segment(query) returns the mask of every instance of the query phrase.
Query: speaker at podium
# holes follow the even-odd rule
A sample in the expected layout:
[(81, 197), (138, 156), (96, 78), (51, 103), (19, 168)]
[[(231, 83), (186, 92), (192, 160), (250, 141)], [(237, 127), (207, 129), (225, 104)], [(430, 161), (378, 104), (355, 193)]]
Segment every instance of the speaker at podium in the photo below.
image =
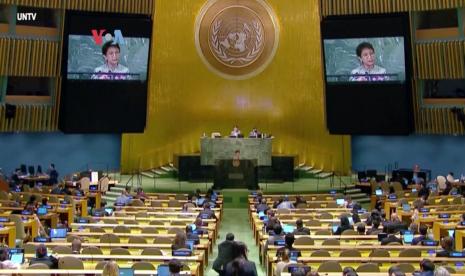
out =
[(233, 159), (223, 159), (217, 160), (215, 167), (214, 180), (214, 189), (231, 188), (246, 188), (250, 190), (258, 189), (258, 178), (257, 159), (240, 159), (240, 151), (236, 149)]

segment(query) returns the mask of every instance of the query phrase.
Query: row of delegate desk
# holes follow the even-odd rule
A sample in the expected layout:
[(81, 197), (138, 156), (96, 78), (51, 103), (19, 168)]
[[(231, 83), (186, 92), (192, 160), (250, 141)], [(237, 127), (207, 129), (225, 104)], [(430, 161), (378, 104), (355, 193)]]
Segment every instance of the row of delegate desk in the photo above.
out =
[[(72, 231), (68, 233), (68, 238), (72, 236), (84, 238), (83, 247), (92, 246), (102, 247), (104, 255), (72, 255), (82, 259), (86, 269), (93, 269), (98, 262), (107, 259), (114, 259), (123, 267), (131, 266), (132, 261), (149, 261), (153, 263), (162, 263), (172, 259), (178, 259), (183, 262), (191, 263), (191, 272), (195, 275), (203, 275), (204, 269), (208, 263), (208, 256), (212, 251), (212, 246), (216, 239), (222, 214), (222, 197), (215, 204), (221, 208), (213, 208), (219, 221), (207, 219), (203, 221), (208, 223), (205, 227), (209, 233), (200, 237), (200, 244), (195, 246), (194, 256), (178, 257), (171, 256), (171, 244), (152, 244), (156, 237), (174, 238), (175, 234), (167, 233), (171, 229), (176, 228), (184, 232), (186, 225), (194, 222), (202, 208), (192, 208), (183, 213), (181, 207), (169, 208), (165, 205), (176, 195), (171, 194), (157, 195), (150, 194), (146, 202), (147, 206), (131, 206), (117, 207), (113, 217), (86, 217), (91, 223), (70, 223)], [(129, 233), (116, 233), (120, 239), (120, 243), (100, 243), (100, 237), (111, 232), (117, 226), (123, 226), (128, 229)], [(7, 237), (9, 246), (14, 247), (15, 227), (6, 226), (0, 230), (0, 238)], [(170, 254), (160, 256), (142, 256), (141, 251), (146, 248), (158, 248)], [(112, 248), (116, 247), (130, 248), (131, 256), (105, 255)], [(72, 239), (46, 243), (50, 250), (57, 246), (69, 246)], [(37, 233), (37, 220), (23, 221), (25, 228), (31, 227), (30, 234)], [(128, 239), (134, 236), (143, 237), (147, 243), (133, 244), (127, 243)], [(52, 209), (47, 216), (51, 216), (62, 207), (74, 211), (74, 206), (64, 206), (58, 205), (56, 209)], [(13, 211), (15, 207), (8, 207), (2, 206), (0, 208), (7, 212)], [(150, 207), (154, 201), (160, 202), (162, 206), (158, 207)], [(105, 232), (92, 232), (92, 228), (101, 228)], [(153, 233), (147, 233), (144, 229), (154, 231)], [(58, 254), (59, 258), (67, 254)], [(26, 257), (33, 257), (30, 252)], [(104, 223), (111, 220), (113, 224)], [(38, 245), (38, 243), (28, 243), (32, 245)], [(87, 200), (83, 196), (80, 200)], [(182, 204), (186, 200), (179, 200)], [(161, 197), (170, 199), (157, 199)], [(170, 225), (176, 223), (179, 225)]]
[[(202, 208), (192, 208), (187, 212), (181, 212), (181, 208), (156, 207), (142, 206), (125, 206), (116, 210), (114, 214), (118, 216), (99, 218), (96, 217), (90, 218), (95, 221), (100, 219), (100, 223), (92, 223), (82, 224), (74, 223), (70, 226), (74, 229), (70, 234), (85, 237), (90, 241), (105, 233), (93, 233), (89, 231), (93, 227), (103, 228), (106, 233), (110, 233), (115, 227), (123, 225), (130, 229), (130, 233), (120, 233), (116, 234), (122, 239), (122, 242), (127, 241), (126, 238), (133, 236), (143, 237), (147, 240), (147, 244), (137, 244), (131, 243), (130, 246), (139, 260), (141, 249), (155, 247), (170, 252), (171, 244), (149, 244), (158, 237), (165, 237), (174, 238), (175, 234), (169, 234), (169, 230), (175, 228), (184, 231), (186, 225), (194, 222)], [(180, 260), (196, 264), (192, 272), (197, 275), (202, 275), (205, 267), (208, 263), (208, 255), (211, 253), (213, 244), (215, 242), (222, 213), (222, 208), (213, 208), (218, 219), (218, 223), (213, 219), (205, 219), (204, 222), (209, 224), (204, 228), (208, 230), (208, 235), (203, 235), (200, 240), (200, 244), (196, 246), (195, 255), (190, 257), (186, 257), (180, 258)], [(100, 244), (102, 248), (124, 247), (130, 244)], [(161, 256), (150, 256), (153, 258), (143, 259), (156, 262), (162, 260), (166, 261), (169, 258), (160, 259)], [(146, 229), (156, 229), (158, 233), (154, 234), (142, 233)], [(169, 199), (152, 199), (167, 204)], [(101, 223), (109, 219), (113, 220), (113, 224)], [(216, 201), (218, 206), (222, 206), (222, 199)], [(135, 217), (142, 212), (146, 214), (141, 217)], [(132, 223), (138, 222), (136, 224), (127, 224), (128, 220)], [(150, 200), (146, 200), (146, 204), (150, 205)], [(159, 223), (153, 224), (154, 220)], [(177, 221), (178, 225), (174, 225)], [(126, 258), (132, 258), (127, 256)]]
[[(46, 275), (50, 274), (69, 275), (79, 275), (83, 274), (90, 275), (101, 275), (103, 270), (69, 270), (63, 269), (43, 270), (45, 269), (37, 270), (32, 270), (22, 269), (14, 270), (10, 269), (8, 270), (2, 270), (2, 273), (16, 275)], [(133, 275), (150, 275), (154, 276), (158, 275), (156, 271), (152, 271), (136, 270)], [(360, 276), (386, 276), (386, 273), (375, 273), (369, 272), (371, 273), (356, 273)], [(325, 273), (324, 276), (340, 276), (342, 273)], [(281, 273), (282, 276), (291, 276), (291, 273)], [(451, 274), (457, 276), (465, 276), (465, 274)], [(182, 271), (180, 275), (186, 275)], [(407, 273), (406, 275), (411, 276), (411, 273)]]
[[(329, 250), (331, 255), (330, 259), (339, 262), (342, 267), (347, 266), (351, 266), (357, 268), (359, 264), (369, 262), (378, 263), (381, 271), (387, 271), (392, 264), (403, 262), (411, 263), (419, 270), (419, 262), (424, 258), (430, 259), (434, 262), (440, 262), (449, 265), (459, 272), (464, 273), (463, 263), (465, 258), (438, 258), (431, 254), (431, 250), (440, 250), (439, 246), (413, 246), (409, 245), (391, 246), (379, 246), (378, 235), (343, 235), (339, 236), (329, 235), (309, 235), (313, 240), (313, 245), (294, 245), (294, 247), (301, 250), (302, 256), (298, 260), (313, 267), (328, 260), (328, 257), (311, 257), (312, 253), (319, 250)], [(336, 197), (333, 195), (321, 196), (318, 197), (321, 208), (310, 208), (302, 210), (294, 209), (289, 212), (284, 212), (276, 210), (278, 219), (284, 223), (289, 224), (295, 224), (295, 219), (300, 218), (304, 220), (304, 226), (306, 223), (305, 219), (319, 220), (317, 213), (332, 213), (335, 219), (324, 219), (319, 221), (321, 226), (308, 226), (312, 231), (317, 230), (330, 228), (330, 225), (338, 222), (341, 214), (349, 213), (351, 210), (343, 208), (323, 208), (330, 202), (335, 201)], [(249, 196), (249, 210), (251, 226), (254, 232), (255, 238), (262, 251), (264, 247), (269, 236), (262, 231), (263, 222), (259, 219), (255, 209), (253, 196)], [(267, 275), (272, 275), (275, 263), (277, 260), (275, 256), (279, 246), (269, 245), (268, 251), (264, 253), (263, 260), (267, 271)], [(444, 222), (433, 216), (435, 211), (433, 209), (433, 214), (419, 217), (420, 223), (432, 222), (434, 226), (444, 224)], [(392, 253), (389, 257), (369, 257), (370, 251), (380, 248), (387, 249)], [(419, 249), (422, 255), (415, 257), (398, 257), (400, 251), (406, 249)], [(360, 251), (361, 257), (339, 257), (340, 252), (349, 249), (356, 249)], [(461, 250), (465, 234), (465, 230), (456, 230), (456, 240), (457, 250)], [(386, 201), (385, 206), (390, 212), (395, 211), (398, 206), (395, 202)], [(341, 245), (322, 245), (322, 243), (329, 239), (338, 240)], [(278, 196), (265, 196), (268, 203), (272, 203)], [(462, 228), (455, 223), (446, 223), (450, 227), (457, 229)], [(401, 217), (409, 215), (398, 208)], [(435, 233), (438, 231), (433, 228), (434, 236), (440, 236)], [(445, 197), (437, 197), (438, 202)], [(452, 202), (453, 197), (448, 201)], [(296, 235), (296, 240), (300, 237)]]

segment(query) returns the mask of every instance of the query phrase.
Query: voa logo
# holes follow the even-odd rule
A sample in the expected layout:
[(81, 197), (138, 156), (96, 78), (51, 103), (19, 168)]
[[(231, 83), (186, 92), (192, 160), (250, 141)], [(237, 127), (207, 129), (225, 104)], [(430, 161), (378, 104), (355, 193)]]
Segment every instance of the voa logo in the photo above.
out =
[(103, 41), (104, 38), (106, 42), (107, 41), (113, 41), (113, 43), (122, 45), (126, 44), (122, 33), (119, 29), (114, 30), (114, 36), (105, 29), (101, 29), (97, 30), (98, 29), (92, 29), (91, 31), (94, 41), (96, 45), (102, 45)]

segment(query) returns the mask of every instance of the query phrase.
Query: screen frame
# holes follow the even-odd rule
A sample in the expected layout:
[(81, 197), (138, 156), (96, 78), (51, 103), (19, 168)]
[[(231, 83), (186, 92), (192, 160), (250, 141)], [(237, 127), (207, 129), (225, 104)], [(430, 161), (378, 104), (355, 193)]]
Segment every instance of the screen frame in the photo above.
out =
[[(324, 89), (325, 99), (325, 120), (327, 128), (330, 134), (347, 135), (408, 135), (414, 131), (412, 76), (413, 70), (413, 62), (409, 13), (393, 13), (391, 14), (328, 16), (323, 18), (320, 25)], [(405, 75), (405, 81), (401, 84), (386, 82), (379, 82), (327, 83), (326, 57), (323, 40), (330, 39), (371, 38), (394, 37), (404, 37)], [(377, 104), (376, 108), (367, 110), (379, 111), (369, 113), (365, 112), (364, 107), (372, 104)], [(371, 21), (375, 21), (379, 24), (373, 27), (366, 23)], [(352, 112), (356, 107), (361, 108), (357, 113)], [(343, 24), (344, 28), (339, 27)], [(356, 31), (347, 31), (352, 29)]]
[[(104, 18), (109, 17), (111, 21), (116, 18), (120, 19), (139, 20), (149, 20), (153, 23), (150, 17), (138, 14), (126, 14), (102, 12), (67, 11), (66, 12), (63, 31), (62, 50), (62, 56), (61, 73), (63, 81), (67, 81), (69, 48), (69, 35), (89, 35), (89, 29), (98, 27), (103, 28), (111, 24), (113, 29), (118, 27), (118, 25), (112, 24), (114, 22), (105, 23), (100, 26), (96, 26), (88, 23), (89, 22), (80, 22), (80, 24), (70, 24), (70, 17), (74, 16)], [(150, 26), (149, 30), (137, 28), (132, 25), (125, 25), (123, 36), (143, 38), (148, 38), (149, 42), (148, 49), (149, 49), (147, 59), (147, 76), (146, 83), (150, 78), (150, 67), (152, 42), (153, 34), (152, 32), (153, 26)]]
[[(70, 10), (65, 12), (61, 56), (61, 90), (58, 128), (65, 133), (141, 133), (145, 131), (147, 124), (149, 89), (148, 83), (151, 77), (151, 67), (153, 39), (153, 19), (150, 15), (138, 14), (126, 14), (99, 12), (87, 12)], [(106, 29), (114, 36), (113, 29), (122, 29), (124, 37), (133, 37), (148, 38), (148, 49), (146, 77), (145, 81), (127, 80), (106, 81), (102, 80), (75, 80), (67, 78), (68, 72), (69, 35), (90, 35), (90, 29)], [(85, 22), (78, 24), (70, 24), (76, 21), (76, 17), (88, 17), (92, 24)], [(135, 20), (133, 24), (124, 24), (125, 20)], [(79, 112), (75, 112), (75, 105), (79, 106)], [(77, 93), (82, 90), (86, 93)], [(124, 23), (114, 23), (120, 21)], [(94, 23), (99, 21), (102, 23)], [(122, 111), (114, 112), (123, 109)]]

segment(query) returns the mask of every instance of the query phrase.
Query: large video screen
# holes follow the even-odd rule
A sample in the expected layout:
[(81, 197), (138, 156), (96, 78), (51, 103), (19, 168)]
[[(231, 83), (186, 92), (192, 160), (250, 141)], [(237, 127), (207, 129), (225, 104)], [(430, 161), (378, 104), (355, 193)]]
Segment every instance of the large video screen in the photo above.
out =
[(124, 37), (121, 30), (113, 30), (118, 36), (112, 37), (111, 35), (101, 38), (95, 29), (91, 35), (69, 35), (68, 54), (68, 66), (67, 79), (74, 79), (114, 80), (140, 80), (145, 81), (147, 78), (147, 70), (149, 51), (150, 39), (142, 37)]
[(149, 66), (152, 29), (152, 22), (150, 17), (145, 15), (126, 15), (106, 13), (94, 13), (67, 11), (65, 19), (62, 72), (63, 77), (60, 110), (60, 130), (67, 133), (122, 133), (143, 132), (146, 124), (147, 94), (147, 84), (149, 76)]
[(412, 61), (410, 39), (409, 16), (405, 13), (390, 14), (324, 17), (321, 26), (325, 74), (326, 120), (328, 129), (331, 134), (367, 135), (403, 135), (408, 134), (413, 130), (411, 90), (411, 65)]
[(325, 39), (324, 43), (326, 78), (326, 82), (382, 82), (386, 81), (401, 82), (405, 82), (405, 61), (404, 38), (400, 37), (355, 38), (337, 39)]

